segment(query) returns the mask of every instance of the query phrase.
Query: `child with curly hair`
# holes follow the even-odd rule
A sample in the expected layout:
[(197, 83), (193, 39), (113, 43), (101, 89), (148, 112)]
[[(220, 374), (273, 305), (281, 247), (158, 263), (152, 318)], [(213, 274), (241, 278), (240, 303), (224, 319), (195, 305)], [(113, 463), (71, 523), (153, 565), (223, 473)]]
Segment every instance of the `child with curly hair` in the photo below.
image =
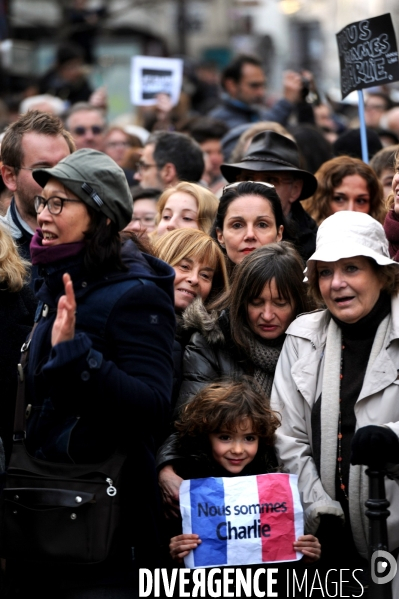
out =
[[(263, 396), (256, 389), (254, 380), (244, 379), (239, 382), (213, 383), (204, 388), (188, 403), (182, 409), (179, 420), (175, 424), (178, 434), (174, 444), (175, 456), (168, 455), (168, 462), (173, 463), (176, 473), (183, 479), (214, 477), (246, 476), (273, 472), (278, 469), (273, 445), (275, 431), (280, 424), (278, 415), (269, 408)], [(180, 534), (170, 539), (170, 553), (173, 559), (180, 561), (200, 544), (201, 540), (198, 534)], [(309, 562), (316, 561), (320, 556), (320, 544), (314, 535), (302, 535), (294, 542), (294, 549), (304, 554), (304, 560)]]

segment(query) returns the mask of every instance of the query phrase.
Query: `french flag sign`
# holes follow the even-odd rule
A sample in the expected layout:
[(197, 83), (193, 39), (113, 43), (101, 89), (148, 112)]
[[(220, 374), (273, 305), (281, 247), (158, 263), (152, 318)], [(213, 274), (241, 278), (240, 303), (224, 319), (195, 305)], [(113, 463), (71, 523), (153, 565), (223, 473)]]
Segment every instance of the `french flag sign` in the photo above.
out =
[(296, 475), (281, 473), (227, 478), (208, 478), (183, 481), (180, 490), (180, 506), (183, 522), (183, 533), (198, 533), (202, 543), (194, 550), (184, 559), (186, 568), (198, 568), (231, 565), (245, 565), (269, 562), (295, 561), (302, 558), (302, 554), (293, 550), (293, 543), (303, 532), (303, 512), (298, 492)]

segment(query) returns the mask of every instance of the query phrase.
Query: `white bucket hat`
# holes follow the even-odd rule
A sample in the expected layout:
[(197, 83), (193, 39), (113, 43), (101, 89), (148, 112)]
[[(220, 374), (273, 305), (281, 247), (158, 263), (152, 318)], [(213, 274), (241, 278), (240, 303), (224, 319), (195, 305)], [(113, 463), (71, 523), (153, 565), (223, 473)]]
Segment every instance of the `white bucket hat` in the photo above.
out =
[(339, 211), (326, 219), (319, 227), (316, 242), (316, 252), (307, 260), (307, 267), (304, 272), (306, 281), (315, 268), (316, 261), (333, 262), (346, 258), (357, 256), (363, 256), (371, 258), (378, 264), (382, 266), (392, 264), (399, 266), (399, 264), (389, 257), (388, 242), (382, 225), (368, 214), (351, 211)]

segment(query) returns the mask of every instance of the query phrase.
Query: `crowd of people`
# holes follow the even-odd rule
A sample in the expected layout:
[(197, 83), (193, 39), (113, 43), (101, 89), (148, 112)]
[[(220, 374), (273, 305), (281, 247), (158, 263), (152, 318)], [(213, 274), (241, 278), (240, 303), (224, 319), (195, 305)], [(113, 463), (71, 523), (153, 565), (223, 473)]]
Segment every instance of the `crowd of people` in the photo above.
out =
[[(200, 534), (182, 534), (178, 495), (183, 480), (287, 472), (296, 474), (306, 529), (292, 544), (307, 567), (358, 569), (366, 598), (370, 572), (367, 556), (368, 532), (364, 503), (367, 497), (366, 466), (385, 467), (386, 493), (391, 506), (387, 522), (389, 549), (397, 558), (399, 541), (397, 465), (399, 461), (398, 343), (399, 330), (399, 145), (390, 112), (386, 91), (370, 91), (365, 105), (373, 155), (370, 166), (361, 160), (359, 133), (323, 104), (310, 72), (305, 74), (318, 103), (305, 101), (303, 73), (285, 73), (283, 97), (268, 109), (265, 102), (265, 74), (257, 57), (239, 56), (223, 71), (221, 101), (207, 115), (190, 113), (177, 120), (164, 100), (162, 113), (147, 114), (147, 128), (108, 123), (102, 91), (72, 104), (61, 120), (48, 98), (30, 106), (6, 127), (1, 141), (0, 258), (2, 345), (0, 352), (0, 460), (2, 483), (1, 593), (7, 599), (18, 599), (39, 592), (43, 598), (87, 599), (137, 597), (139, 568), (176, 567), (201, 544)], [(33, 505), (37, 493), (28, 493), (25, 505), (11, 484), (24, 464), (71, 466), (106, 464), (112, 455), (121, 457), (121, 485), (106, 477), (109, 497), (117, 494), (121, 513), (103, 559), (62, 557), (63, 519), (47, 521), (46, 498)], [(30, 514), (44, 529), (51, 551), (43, 548)], [(27, 545), (18, 535), (26, 525), (30, 531)], [(74, 523), (66, 536), (84, 534)], [(69, 519), (81, 521), (78, 506)], [(85, 541), (90, 556), (93, 537)]]

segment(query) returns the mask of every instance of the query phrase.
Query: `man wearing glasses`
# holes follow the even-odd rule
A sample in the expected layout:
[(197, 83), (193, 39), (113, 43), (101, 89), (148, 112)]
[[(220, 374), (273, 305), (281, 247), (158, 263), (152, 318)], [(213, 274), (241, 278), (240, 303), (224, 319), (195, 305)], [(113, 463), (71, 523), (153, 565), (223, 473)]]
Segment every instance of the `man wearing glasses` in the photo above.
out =
[(53, 167), (60, 161), (75, 150), (75, 145), (71, 136), (63, 127), (62, 123), (58, 117), (37, 111), (29, 111), (8, 127), (1, 144), (1, 155), (2, 163), (1, 172), (4, 183), (14, 194), (5, 216), (0, 216), (0, 221), (8, 230), (17, 243), (21, 256), (30, 261), (30, 242), (37, 226), (34, 199), (36, 195), (41, 194), (42, 189), (32, 177), (32, 171), (37, 168)]
[(303, 84), (301, 75), (292, 71), (285, 71), (283, 81), (283, 97), (271, 109), (267, 109), (264, 102), (266, 89), (266, 77), (260, 61), (253, 56), (245, 55), (240, 55), (231, 62), (223, 71), (221, 83), (224, 91), (221, 104), (210, 111), (208, 116), (225, 122), (229, 129), (242, 125), (254, 123), (262, 120), (275, 121), (285, 125), (296, 104), (302, 99)]
[(134, 177), (139, 182), (141, 189), (154, 188), (162, 191), (167, 188), (174, 186), (183, 181), (198, 183), (201, 179), (205, 164), (202, 151), (198, 143), (187, 135), (175, 132), (160, 131), (151, 134), (146, 143)]
[(76, 149), (88, 148), (100, 151), (104, 151), (105, 136), (106, 130), (106, 122), (101, 110), (87, 103), (79, 102), (74, 105), (70, 110), (66, 119), (66, 128), (71, 134), (76, 145)]
[(290, 139), (272, 131), (265, 131), (255, 135), (245, 155), (240, 162), (233, 164), (222, 164), (221, 169), (222, 174), (229, 183), (247, 181), (265, 182), (273, 185), (280, 199), (284, 215), (291, 225), (293, 234), (296, 238), (296, 245), (304, 260), (308, 259), (315, 250), (317, 227), (315, 222), (305, 211), (300, 202), (314, 194), (317, 188), (317, 181), (313, 174), (300, 168), (300, 162), (299, 151), (296, 143)]

